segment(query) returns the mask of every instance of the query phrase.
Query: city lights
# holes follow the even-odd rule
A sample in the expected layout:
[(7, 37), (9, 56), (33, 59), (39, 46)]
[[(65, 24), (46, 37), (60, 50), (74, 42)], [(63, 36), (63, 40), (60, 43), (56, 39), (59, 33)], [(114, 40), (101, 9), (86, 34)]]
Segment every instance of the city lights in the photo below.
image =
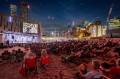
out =
[(120, 79), (120, 0), (0, 0), (0, 79)]
[(13, 22), (13, 17), (11, 16), (8, 17), (8, 22), (11, 23)]
[(30, 9), (32, 7), (29, 5), (27, 5), (27, 8)]

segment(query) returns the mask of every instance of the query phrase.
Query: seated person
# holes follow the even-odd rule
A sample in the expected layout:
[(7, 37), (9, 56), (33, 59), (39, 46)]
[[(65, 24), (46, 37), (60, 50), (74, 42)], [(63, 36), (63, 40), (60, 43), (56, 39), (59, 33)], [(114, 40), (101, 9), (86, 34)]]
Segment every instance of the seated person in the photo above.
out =
[(84, 75), (80, 69), (80, 75), (86, 79), (101, 79), (102, 78), (102, 74), (99, 70), (100, 65), (99, 62), (95, 61), (91, 63), (93, 64), (92, 65), (93, 69), (90, 70), (85, 74)]
[(102, 63), (102, 65), (101, 69), (104, 75), (104, 77), (107, 77), (111, 79), (120, 79), (120, 61), (118, 59), (117, 63), (117, 67), (116, 64), (114, 67), (111, 63), (109, 64), (105, 62), (106, 63)]
[(35, 54), (31, 53), (29, 53), (25, 55), (24, 60), (25, 68), (27, 73), (31, 73), (32, 72), (36, 73), (37, 71), (36, 67), (37, 69), (36, 65), (37, 67), (36, 62), (36, 58)]
[(87, 65), (85, 64), (80, 64), (80, 66), (79, 67), (82, 74), (86, 74), (87, 72)]
[(49, 61), (49, 57), (47, 53), (46, 49), (42, 49), (41, 53), (40, 62), (41, 66), (44, 68), (46, 68), (47, 64), (48, 66)]
[(6, 51), (3, 52), (1, 56), (2, 58), (2, 60), (10, 60), (10, 56), (11, 58), (10, 51), (9, 53), (7, 49)]
[(111, 75), (115, 76), (114, 77), (114, 79), (120, 79), (120, 58), (118, 61), (117, 59), (116, 66), (115, 67), (111, 67), (110, 70)]
[(14, 50), (12, 50), (11, 57), (11, 62), (16, 62), (16, 51)]
[(22, 52), (21, 49), (18, 49), (16, 52), (16, 57), (18, 62), (21, 62), (23, 60), (24, 56), (23, 50)]
[(102, 71), (103, 75), (104, 78), (108, 78), (113, 79), (111, 73), (110, 75), (110, 71), (111, 65), (106, 62), (105, 62), (101, 64), (100, 70)]

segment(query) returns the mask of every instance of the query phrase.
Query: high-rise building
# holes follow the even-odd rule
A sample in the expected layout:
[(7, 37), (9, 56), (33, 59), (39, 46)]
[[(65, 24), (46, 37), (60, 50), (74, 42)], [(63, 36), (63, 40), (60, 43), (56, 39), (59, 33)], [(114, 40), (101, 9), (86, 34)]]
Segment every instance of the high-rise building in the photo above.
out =
[(101, 21), (95, 21), (95, 22), (90, 24), (90, 25), (86, 27), (88, 31), (91, 35), (89, 36), (94, 37), (99, 37), (104, 36), (104, 29), (102, 25)]
[(21, 2), (20, 7), (20, 13), (21, 19), (22, 17), (24, 21), (28, 21), (29, 17), (29, 13), (30, 5), (29, 6), (28, 2), (23, 2), (25, 1)]
[(16, 16), (17, 14), (17, 6), (14, 4), (10, 4), (10, 15), (12, 16)]
[(7, 41), (9, 41), (9, 43), (36, 43), (40, 42), (41, 34), (41, 23), (40, 23), (37, 21), (33, 19), (29, 18), (28, 19), (28, 15), (29, 11), (28, 10), (30, 7), (27, 2), (22, 2), (19, 8), (20, 8), (20, 14), (21, 15), (17, 16), (17, 6), (13, 4), (10, 5), (10, 14), (0, 13), (0, 43), (2, 43), (6, 44)]

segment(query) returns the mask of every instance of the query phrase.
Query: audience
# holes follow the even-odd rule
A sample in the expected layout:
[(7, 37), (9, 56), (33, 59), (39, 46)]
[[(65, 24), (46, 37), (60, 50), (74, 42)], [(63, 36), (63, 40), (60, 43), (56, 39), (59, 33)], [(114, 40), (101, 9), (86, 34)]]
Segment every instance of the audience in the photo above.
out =
[(35, 74), (37, 71), (37, 60), (41, 63), (39, 63), (45, 70), (49, 63), (49, 55), (52, 54), (56, 55), (57, 56), (61, 56), (62, 62), (66, 63), (73, 63), (77, 66), (79, 66), (79, 70), (76, 73), (74, 79), (120, 79), (120, 62), (119, 58), (120, 54), (120, 40), (113, 39), (107, 38), (103, 38), (101, 39), (97, 39), (83, 40), (79, 41), (77, 40), (73, 40), (58, 42), (47, 43), (33, 44), (28, 45), (24, 47), (26, 49), (24, 50), (19, 49), (17, 50), (12, 50), (12, 52), (10, 52), (7, 50), (4, 51), (1, 56), (2, 60), (11, 60), (16, 62), (21, 62), (24, 64), (25, 68), (25, 72), (28, 73), (34, 72)]
[(102, 78), (102, 74), (99, 69), (100, 67), (100, 66), (99, 62), (95, 61), (93, 62), (92, 63), (93, 67), (92, 65), (93, 68), (90, 70), (86, 72), (88, 73), (84, 74), (83, 73), (80, 69), (80, 75), (86, 79), (101, 79)]

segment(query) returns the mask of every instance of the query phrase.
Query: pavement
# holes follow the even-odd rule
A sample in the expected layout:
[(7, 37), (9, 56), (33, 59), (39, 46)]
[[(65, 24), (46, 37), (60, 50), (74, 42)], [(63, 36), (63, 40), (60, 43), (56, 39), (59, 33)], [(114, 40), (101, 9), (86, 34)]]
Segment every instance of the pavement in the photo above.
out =
[[(40, 67), (36, 68), (38, 69), (38, 75), (35, 76), (29, 75), (27, 78), (20, 75), (18, 71), (19, 66), (20, 68), (21, 63), (15, 63), (11, 64), (11, 63), (4, 64), (0, 64), (0, 79), (73, 79), (73, 75), (78, 71), (77, 67), (73, 64), (68, 64), (70, 65), (66, 64), (64, 64), (61, 62), (61, 58), (60, 56), (52, 55), (51, 53), (48, 66), (46, 69), (41, 69)], [(38, 64), (39, 66), (39, 63)]]

